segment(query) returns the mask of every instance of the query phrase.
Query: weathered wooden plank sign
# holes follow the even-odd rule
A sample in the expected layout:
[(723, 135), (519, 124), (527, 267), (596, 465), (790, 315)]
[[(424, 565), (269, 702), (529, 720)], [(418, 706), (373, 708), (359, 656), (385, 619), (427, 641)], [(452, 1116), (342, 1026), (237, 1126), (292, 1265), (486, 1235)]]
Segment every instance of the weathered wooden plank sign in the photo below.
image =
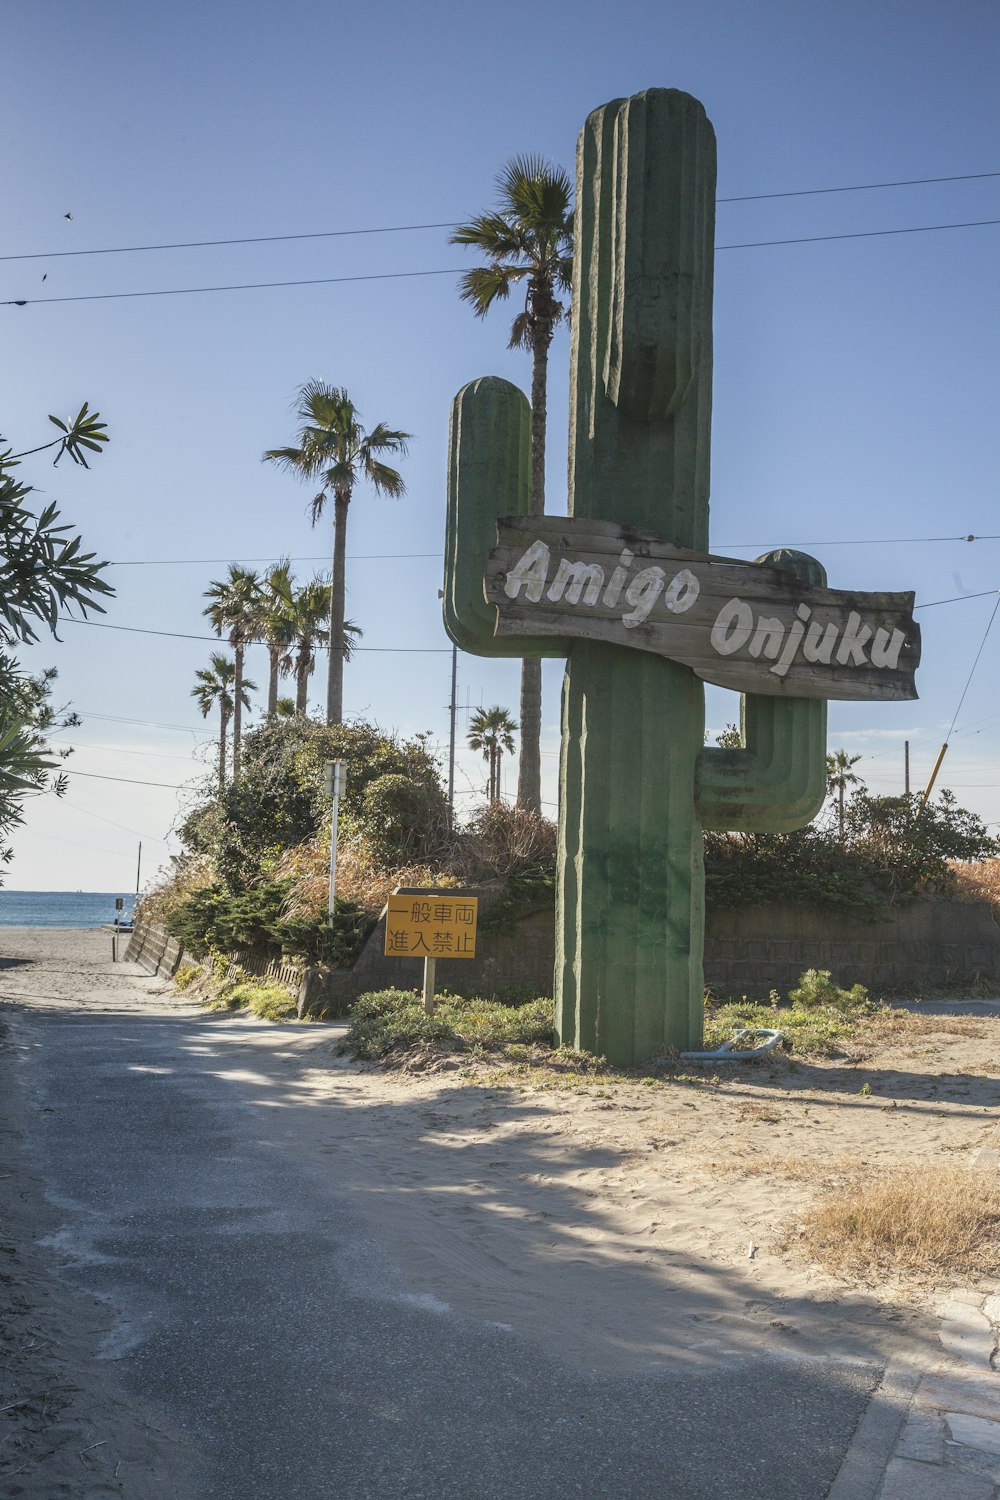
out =
[(497, 521), (498, 546), (489, 556), (484, 583), (486, 599), (497, 608), (497, 637), (577, 637), (640, 649), (688, 666), (706, 682), (745, 692), (799, 698), (897, 700), (916, 698), (914, 675), (920, 656), (920, 631), (912, 616), (914, 593), (857, 592), (812, 586), (782, 569), (675, 547), (647, 531), (584, 518), (512, 517)]

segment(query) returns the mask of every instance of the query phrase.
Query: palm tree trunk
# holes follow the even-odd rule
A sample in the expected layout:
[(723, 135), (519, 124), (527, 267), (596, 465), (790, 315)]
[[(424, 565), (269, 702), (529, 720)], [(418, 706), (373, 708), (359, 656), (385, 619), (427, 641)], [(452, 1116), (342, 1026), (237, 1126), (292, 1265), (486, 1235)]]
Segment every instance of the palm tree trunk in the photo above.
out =
[(306, 715), (308, 706), (308, 682), (310, 671), (311, 643), (307, 645), (304, 641), (300, 646), (296, 660), (296, 713), (302, 716)]
[(346, 537), (348, 508), (351, 496), (350, 492), (337, 491), (335, 495), (334, 547), (333, 554), (327, 706), (327, 725), (340, 724), (343, 718), (344, 629), (346, 582)]
[(242, 720), (242, 706), (245, 645), (239, 641), (233, 641), (235, 666), (233, 724), (233, 781), (237, 780), (239, 775)]
[(223, 706), (220, 710), (219, 772), (219, 795), (221, 796), (225, 789), (226, 753), (226, 748), (228, 721), (228, 715)]
[[(539, 814), (541, 810), (540, 743), (542, 702), (541, 679), (541, 662), (537, 657), (522, 660), (520, 698), (520, 747), (517, 798), (517, 805)], [(532, 340), (532, 376), (531, 399), (532, 421), (532, 513), (536, 516), (544, 515), (546, 426), (547, 420), (547, 362), (552, 330), (547, 322), (539, 320), (534, 329)]]
[(276, 715), (279, 679), (279, 660), (281, 648), (278, 644), (269, 644), (269, 677), (267, 711), (267, 717), (272, 720)]
[(845, 798), (845, 783), (842, 781), (839, 787), (839, 839), (842, 844), (844, 838)]

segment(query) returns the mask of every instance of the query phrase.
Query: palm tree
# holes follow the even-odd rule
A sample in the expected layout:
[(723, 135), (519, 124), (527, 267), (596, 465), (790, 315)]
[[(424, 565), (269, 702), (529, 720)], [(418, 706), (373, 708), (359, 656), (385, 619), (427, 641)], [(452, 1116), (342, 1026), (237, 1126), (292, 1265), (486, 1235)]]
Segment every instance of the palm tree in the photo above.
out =
[(334, 499), (334, 534), (329, 636), (330, 645), (327, 702), (327, 724), (340, 724), (343, 716), (343, 669), (347, 654), (345, 628), (347, 515), (354, 487), (360, 477), (368, 480), (376, 492), (396, 499), (405, 493), (405, 484), (399, 472), (381, 461), (379, 454), (406, 454), (410, 434), (389, 428), (381, 422), (367, 432), (347, 391), (313, 379), (300, 388), (294, 409), (301, 422), (296, 446), (267, 451), (263, 457), (305, 480), (321, 479), (321, 489), (310, 504), (313, 524), (319, 519), (329, 493)]
[[(196, 674), (196, 684), (191, 693), (197, 700), (202, 713), (206, 718), (217, 703), (220, 710), (219, 764), (219, 790), (220, 796), (225, 789), (226, 747), (228, 726), (236, 705), (236, 664), (220, 653), (212, 653), (210, 668), (199, 670)], [(248, 692), (255, 690), (256, 685), (244, 678), (239, 689), (243, 706), (249, 706)]]
[(491, 805), (500, 801), (500, 769), (503, 752), (512, 753), (514, 749), (513, 735), (519, 727), (507, 710), (498, 705), (490, 709), (477, 709), (472, 715), (469, 722), (468, 745), (475, 750), (481, 750), (489, 765), (488, 797)]
[(859, 755), (849, 756), (845, 749), (841, 749), (826, 756), (826, 774), (828, 795), (838, 795), (838, 816), (839, 838), (843, 843), (845, 823), (845, 793), (848, 786), (861, 784), (861, 778), (853, 773), (851, 769), (863, 756)]
[(288, 650), (295, 640), (296, 630), (294, 581), (288, 561), (284, 560), (271, 569), (265, 580), (264, 612), (262, 618), (262, 639), (268, 650), (269, 658), (269, 674), (267, 708), (267, 718), (273, 718), (276, 714), (279, 679)]
[(225, 634), (234, 653), (233, 766), (233, 779), (238, 779), (243, 707), (248, 707), (243, 690), (245, 648), (260, 637), (264, 610), (264, 595), (259, 575), (231, 563), (227, 580), (213, 582), (203, 596), (212, 601), (203, 612), (209, 619), (218, 636)]
[[(316, 578), (295, 591), (292, 604), (294, 635), (280, 664), (282, 672), (294, 674), (296, 682), (295, 714), (302, 715), (307, 713), (308, 683), (315, 666), (317, 648), (325, 650), (328, 640), (328, 626), (330, 611), (330, 584), (321, 578)], [(356, 642), (362, 635), (361, 629), (352, 621), (344, 620), (344, 662), (351, 660)]]
[[(531, 405), (532, 415), (532, 513), (540, 517), (544, 512), (548, 353), (555, 328), (567, 313), (557, 294), (571, 290), (573, 242), (572, 187), (568, 173), (533, 155), (511, 158), (497, 178), (498, 200), (495, 209), (480, 214), (456, 230), (449, 241), (483, 251), (488, 263), (465, 274), (460, 283), (460, 296), (471, 304), (477, 317), (484, 317), (498, 300), (506, 300), (515, 284), (525, 282), (525, 305), (513, 321), (508, 347), (529, 349), (532, 357)], [(522, 661), (520, 710), (522, 728), (517, 803), (539, 813), (541, 809), (540, 735), (541, 727), (541, 662), (535, 657)]]

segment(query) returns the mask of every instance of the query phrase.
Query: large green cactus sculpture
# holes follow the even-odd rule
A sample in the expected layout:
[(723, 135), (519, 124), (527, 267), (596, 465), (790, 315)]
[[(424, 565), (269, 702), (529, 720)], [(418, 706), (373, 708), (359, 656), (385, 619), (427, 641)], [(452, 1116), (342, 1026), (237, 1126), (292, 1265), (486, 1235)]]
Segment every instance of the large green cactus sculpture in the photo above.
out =
[[(464, 388), (453, 402), (444, 619), (451, 638), (465, 650), (493, 656), (567, 656), (562, 712), (555, 991), (560, 1040), (630, 1065), (668, 1048), (696, 1048), (702, 1037), (704, 896), (703, 828), (776, 832), (802, 826), (819, 810), (825, 791), (825, 702), (773, 697), (743, 697), (741, 750), (704, 749), (704, 688), (690, 668), (639, 650), (592, 640), (496, 638), (496, 611), (483, 595), (484, 566), (496, 539), (496, 518), (530, 513), (530, 414), (525, 396), (504, 380), (486, 378)], [(712, 371), (712, 299), (715, 169), (714, 132), (699, 102), (677, 90), (654, 90), (596, 109), (584, 126), (578, 147), (571, 384), (569, 514), (650, 530), (679, 548), (707, 549)], [(782, 551), (758, 560), (825, 584), (820, 564), (801, 554)]]

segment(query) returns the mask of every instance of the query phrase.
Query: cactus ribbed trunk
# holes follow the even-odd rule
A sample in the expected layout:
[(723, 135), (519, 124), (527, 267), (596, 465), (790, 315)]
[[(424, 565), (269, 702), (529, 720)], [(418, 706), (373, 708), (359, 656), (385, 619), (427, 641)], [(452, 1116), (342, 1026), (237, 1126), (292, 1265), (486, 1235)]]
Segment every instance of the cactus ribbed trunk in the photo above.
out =
[[(820, 809), (825, 787), (825, 703), (744, 695), (740, 748), (704, 749), (704, 689), (691, 668), (638, 650), (590, 639), (495, 635), (496, 609), (484, 601), (483, 576), (501, 516), (529, 514), (528, 407), (520, 391), (487, 378), (465, 387), (453, 402), (445, 579), (445, 621), (453, 642), (483, 655), (565, 655), (556, 918), (556, 1023), (561, 1042), (605, 1054), (613, 1064), (634, 1065), (667, 1048), (696, 1049), (702, 1038), (704, 901), (703, 826), (776, 832), (803, 826)], [(647, 530), (673, 545), (704, 553), (708, 547), (715, 171), (714, 135), (700, 103), (677, 90), (652, 90), (593, 112), (581, 133), (578, 156), (570, 412), (570, 517)], [(757, 560), (823, 586), (820, 564), (802, 554), (782, 552)]]
[[(712, 362), (711, 313), (715, 180), (714, 137), (702, 107), (685, 95), (659, 91), (594, 112), (582, 132), (578, 156), (571, 408), (571, 515), (647, 527), (678, 546), (707, 547)], [(702, 829), (691, 790), (704, 734), (704, 689), (690, 669), (622, 647), (575, 641), (569, 651), (564, 687), (555, 991), (557, 1031), (562, 1041), (603, 1053), (614, 1063), (630, 1063), (669, 1047), (688, 1048), (702, 1037), (704, 890)], [(657, 328), (649, 290), (657, 274), (681, 294), (677, 318)]]

